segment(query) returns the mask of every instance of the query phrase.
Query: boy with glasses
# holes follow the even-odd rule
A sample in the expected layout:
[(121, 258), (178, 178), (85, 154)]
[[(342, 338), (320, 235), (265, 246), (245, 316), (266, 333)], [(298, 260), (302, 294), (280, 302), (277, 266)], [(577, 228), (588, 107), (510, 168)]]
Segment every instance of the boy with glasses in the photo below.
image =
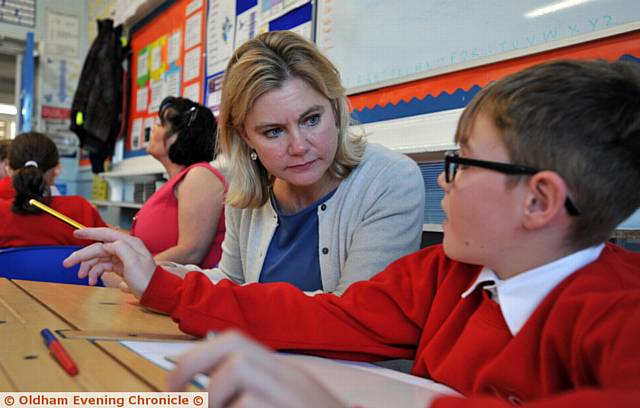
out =
[[(639, 406), (640, 397), (640, 256), (606, 242), (615, 227), (640, 206), (640, 68), (632, 63), (614, 62), (558, 61), (532, 67), (498, 81), (481, 91), (464, 111), (454, 139), (461, 146), (459, 155), (448, 154), (439, 182), (445, 193), (442, 206), (446, 214), (443, 245), (430, 247), (400, 259), (370, 280), (353, 284), (340, 298), (330, 295), (308, 296), (285, 284), (236, 286), (225, 280), (213, 286), (204, 275), (190, 274), (182, 281), (159, 269), (145, 284), (134, 267), (124, 267), (124, 278), (144, 283), (134, 288), (142, 304), (171, 314), (185, 332), (202, 336), (208, 331), (237, 327), (275, 349), (310, 353), (336, 358), (371, 361), (392, 358), (414, 358), (412, 373), (452, 387), (470, 399), (446, 396), (435, 401), (434, 407), (499, 406), (526, 403), (536, 407), (593, 406)], [(341, 402), (318, 385), (312, 377), (273, 358), (257, 345), (233, 333), (203, 344), (186, 354), (170, 379), (171, 389), (180, 389), (196, 371), (210, 371), (213, 406), (242, 402), (276, 406), (341, 406)], [(104, 244), (118, 257), (133, 250), (120, 244)], [(77, 230), (76, 236), (104, 240), (104, 236)]]

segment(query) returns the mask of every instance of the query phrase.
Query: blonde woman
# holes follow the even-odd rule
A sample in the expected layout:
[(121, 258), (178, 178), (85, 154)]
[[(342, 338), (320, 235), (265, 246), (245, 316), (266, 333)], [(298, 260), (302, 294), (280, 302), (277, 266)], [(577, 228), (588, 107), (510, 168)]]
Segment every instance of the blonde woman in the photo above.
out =
[[(423, 181), (416, 163), (405, 156), (367, 142), (363, 137), (350, 133), (348, 101), (337, 70), (311, 43), (289, 31), (266, 33), (246, 42), (234, 52), (226, 71), (222, 94), (218, 141), (220, 151), (229, 160), (231, 177), (225, 208), (226, 232), (219, 268), (206, 270), (164, 262), (161, 267), (181, 276), (189, 271), (196, 270), (206, 273), (214, 282), (229, 278), (234, 284), (288, 282), (307, 292), (323, 291), (341, 294), (354, 282), (370, 278), (394, 260), (419, 248), (421, 234), (424, 199)], [(88, 274), (94, 279), (114, 263), (127, 281), (132, 276), (136, 282), (129, 282), (134, 293), (140, 295), (156, 269), (156, 264), (135, 239), (109, 230), (86, 230), (76, 235), (105, 242), (75, 254), (71, 259), (77, 262), (84, 261), (80, 274)], [(120, 252), (108, 243), (113, 242), (128, 247)]]

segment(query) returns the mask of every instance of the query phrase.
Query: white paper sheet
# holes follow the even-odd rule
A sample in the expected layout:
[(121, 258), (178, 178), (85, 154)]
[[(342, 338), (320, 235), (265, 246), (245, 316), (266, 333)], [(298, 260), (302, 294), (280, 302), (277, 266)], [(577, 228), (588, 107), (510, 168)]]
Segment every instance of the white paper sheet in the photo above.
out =
[[(332, 360), (310, 356), (277, 353), (276, 356), (303, 367), (306, 371), (311, 373), (336, 395), (351, 406), (366, 406), (371, 408), (395, 406), (400, 407), (418, 407), (422, 408), (429, 405), (430, 401), (441, 394), (458, 394), (447, 387), (424, 378), (417, 377), (366, 363), (357, 363), (338, 360)], [(178, 356), (197, 342), (145, 342), (123, 341), (120, 343), (157, 365), (168, 370), (173, 369), (174, 365), (165, 358)], [(208, 378), (202, 374), (194, 378), (194, 383), (205, 388), (208, 383)]]
[(142, 136), (142, 128), (143, 122), (141, 118), (137, 118), (132, 121), (132, 124), (130, 138), (132, 146), (132, 150), (136, 150), (140, 148), (140, 143)]
[(151, 96), (148, 108), (148, 113), (154, 113), (158, 111), (161, 102), (164, 98), (165, 93), (164, 91), (165, 85), (164, 87), (164, 82), (161, 78), (157, 80), (150, 80), (150, 88)]
[(165, 96), (180, 96), (181, 73), (181, 69), (177, 68), (171, 71), (170, 71), (165, 74)]
[(162, 46), (161, 44), (157, 44), (151, 48), (151, 71), (155, 71), (161, 68), (162, 64)]
[(235, 32), (235, 2), (223, 0), (211, 0), (209, 3), (209, 9), (207, 23), (207, 42), (206, 46), (207, 52), (206, 59), (207, 57), (207, 75), (211, 75), (224, 70), (233, 51)]
[(168, 40), (167, 59), (168, 65), (177, 61), (180, 55), (181, 49), (181, 30), (178, 30), (171, 34)]
[(148, 50), (144, 50), (146, 51), (141, 52), (138, 54), (137, 69), (137, 73), (136, 78), (141, 78), (149, 74), (149, 54)]
[(185, 49), (187, 50), (191, 48), (196, 45), (200, 44), (202, 35), (202, 13), (198, 12), (192, 16), (187, 19), (185, 26)]
[(187, 16), (198, 10), (202, 8), (202, 0), (193, 0), (187, 5), (185, 13), (186, 17)]
[(139, 112), (143, 112), (147, 110), (148, 102), (148, 88), (149, 87), (145, 86), (137, 89), (136, 94), (136, 111)]
[(185, 87), (184, 90), (183, 94), (184, 98), (186, 98), (199, 103), (200, 101), (200, 83), (196, 82)]
[(234, 47), (237, 48), (249, 39), (254, 38), (258, 33), (258, 6), (255, 6), (248, 9), (236, 17), (236, 30)]
[(148, 145), (150, 138), (151, 133), (155, 119), (155, 116), (149, 116), (151, 117), (147, 117), (144, 119), (143, 138), (143, 146), (145, 147)]

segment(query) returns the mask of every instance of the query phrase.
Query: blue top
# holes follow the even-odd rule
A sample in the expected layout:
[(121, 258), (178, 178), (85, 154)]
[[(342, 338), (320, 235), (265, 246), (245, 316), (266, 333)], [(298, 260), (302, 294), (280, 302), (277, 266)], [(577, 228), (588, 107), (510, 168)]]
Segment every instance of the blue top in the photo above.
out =
[(332, 197), (336, 190), (329, 193), (303, 210), (293, 214), (286, 214), (281, 211), (272, 192), (270, 196), (271, 202), (278, 216), (278, 225), (269, 246), (263, 265), (259, 280), (260, 283), (275, 282), (287, 282), (304, 291), (323, 290), (320, 267), (318, 249), (319, 245), (317, 208)]

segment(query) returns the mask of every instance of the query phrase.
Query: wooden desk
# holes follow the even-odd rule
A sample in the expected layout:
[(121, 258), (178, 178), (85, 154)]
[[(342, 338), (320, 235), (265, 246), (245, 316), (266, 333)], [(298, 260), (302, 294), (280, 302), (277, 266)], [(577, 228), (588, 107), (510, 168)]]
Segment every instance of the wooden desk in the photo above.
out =
[(50, 354), (39, 332), (44, 327), (60, 333), (74, 330), (91, 331), (95, 330), (127, 333), (134, 329), (136, 333), (150, 333), (155, 335), (184, 336), (170, 319), (137, 306), (135, 298), (116, 289), (78, 286), (26, 281), (11, 281), (1, 278), (0, 284), (0, 390), (9, 391), (166, 391), (166, 371), (153, 364), (114, 341), (91, 341), (83, 338), (61, 339), (61, 343), (76, 360), (80, 373), (74, 377), (68, 376)]
[[(192, 338), (181, 333), (169, 317), (152, 312), (139, 306), (134, 297), (114, 289), (25, 281), (11, 281), (0, 277), (0, 391), (166, 391), (166, 371), (139, 354), (113, 340), (90, 340), (85, 337), (71, 337), (73, 331), (91, 332), (92, 338), (107, 333), (120, 333), (117, 339), (122, 339), (133, 330), (135, 335), (128, 340)], [(290, 359), (313, 373), (330, 389), (349, 404), (371, 407), (401, 406), (406, 407), (424, 407), (438, 393), (447, 392), (447, 388), (427, 380), (369, 365), (356, 366), (316, 357), (286, 354), (280, 358)], [(60, 340), (78, 364), (80, 373), (74, 377), (67, 375), (50, 354), (39, 333), (45, 327), (67, 337)], [(192, 386), (187, 391), (202, 391)]]

